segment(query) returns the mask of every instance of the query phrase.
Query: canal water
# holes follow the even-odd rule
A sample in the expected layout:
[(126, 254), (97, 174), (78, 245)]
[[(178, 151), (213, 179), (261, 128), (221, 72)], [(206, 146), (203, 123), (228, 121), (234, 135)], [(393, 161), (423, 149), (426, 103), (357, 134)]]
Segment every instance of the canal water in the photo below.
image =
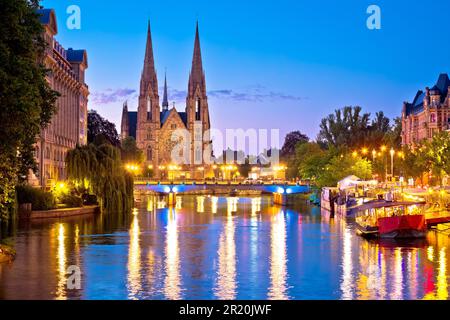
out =
[[(353, 222), (337, 218), (331, 219), (318, 208), (309, 205), (299, 198), (297, 205), (289, 209), (273, 206), (270, 196), (244, 198), (197, 196), (179, 196), (176, 207), (168, 208), (164, 202), (153, 197), (142, 197), (132, 212), (124, 215), (108, 214), (62, 220), (35, 221), (19, 225), (13, 236), (7, 239), (16, 249), (18, 258), (11, 264), (0, 264), (0, 299), (301, 299), (448, 299), (450, 240), (447, 236), (430, 232), (426, 240), (408, 242), (368, 241), (356, 235)], [(67, 284), (77, 267), (81, 272), (80, 289), (68, 290)]]

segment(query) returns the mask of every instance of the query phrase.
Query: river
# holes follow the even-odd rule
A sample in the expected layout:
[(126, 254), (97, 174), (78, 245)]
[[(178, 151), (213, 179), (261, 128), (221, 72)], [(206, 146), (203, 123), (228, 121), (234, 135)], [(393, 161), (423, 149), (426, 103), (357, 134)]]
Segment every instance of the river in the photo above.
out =
[[(0, 265), (0, 299), (297, 299), (449, 299), (449, 275), (450, 239), (445, 235), (430, 232), (426, 240), (402, 242), (388, 241), (368, 241), (356, 235), (353, 221), (339, 218), (330, 219), (324, 212), (300, 199), (296, 205), (287, 209), (272, 205), (271, 196), (241, 198), (204, 196), (178, 196), (176, 207), (168, 208), (163, 201), (151, 196), (143, 196), (132, 212), (125, 214), (104, 214), (60, 220), (22, 222), (6, 240), (15, 247), (17, 254), (15, 262)], [(67, 286), (73, 266), (81, 272), (80, 287), (69, 290)]]

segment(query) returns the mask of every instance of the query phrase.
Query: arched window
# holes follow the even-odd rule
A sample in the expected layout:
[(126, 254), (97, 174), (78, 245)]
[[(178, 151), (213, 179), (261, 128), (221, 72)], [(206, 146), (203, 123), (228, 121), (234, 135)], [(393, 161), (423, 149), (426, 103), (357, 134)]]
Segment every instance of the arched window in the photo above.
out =
[(201, 120), (201, 111), (200, 113), (201, 108), (200, 107), (201, 103), (200, 99), (198, 99), (196, 105), (195, 116), (195, 120), (197, 121)]
[(430, 121), (431, 123), (435, 123), (436, 121), (436, 114), (434, 113), (433, 112), (430, 116)]
[(147, 159), (148, 161), (152, 161), (153, 157), (152, 153), (152, 149), (149, 147), (147, 150)]
[(152, 120), (152, 102), (150, 98), (148, 96), (147, 101), (147, 120)]
[(202, 164), (202, 151), (200, 147), (196, 147), (195, 152), (195, 164)]

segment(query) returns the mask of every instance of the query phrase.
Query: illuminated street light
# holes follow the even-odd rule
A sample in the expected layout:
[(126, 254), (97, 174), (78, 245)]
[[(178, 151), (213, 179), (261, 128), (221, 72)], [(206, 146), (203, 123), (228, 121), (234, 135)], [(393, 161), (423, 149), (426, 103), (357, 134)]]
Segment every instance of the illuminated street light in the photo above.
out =
[(353, 158), (355, 158), (359, 155), (358, 154), (355, 150), (352, 154)]
[(391, 160), (391, 176), (393, 180), (394, 174), (394, 160), (395, 150), (393, 149), (390, 150)]
[(363, 148), (362, 150), (362, 154), (365, 155), (369, 154), (368, 153), (368, 149), (367, 148)]

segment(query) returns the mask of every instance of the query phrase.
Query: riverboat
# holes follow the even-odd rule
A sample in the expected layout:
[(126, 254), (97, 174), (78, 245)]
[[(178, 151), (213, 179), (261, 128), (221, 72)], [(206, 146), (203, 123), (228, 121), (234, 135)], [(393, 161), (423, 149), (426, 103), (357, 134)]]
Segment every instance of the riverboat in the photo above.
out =
[(424, 238), (426, 235), (427, 227), (424, 207), (425, 203), (409, 202), (390, 202), (382, 200), (365, 204), (359, 207), (355, 219), (358, 233), (364, 236), (369, 237), (389, 238), (393, 239), (404, 238)]

